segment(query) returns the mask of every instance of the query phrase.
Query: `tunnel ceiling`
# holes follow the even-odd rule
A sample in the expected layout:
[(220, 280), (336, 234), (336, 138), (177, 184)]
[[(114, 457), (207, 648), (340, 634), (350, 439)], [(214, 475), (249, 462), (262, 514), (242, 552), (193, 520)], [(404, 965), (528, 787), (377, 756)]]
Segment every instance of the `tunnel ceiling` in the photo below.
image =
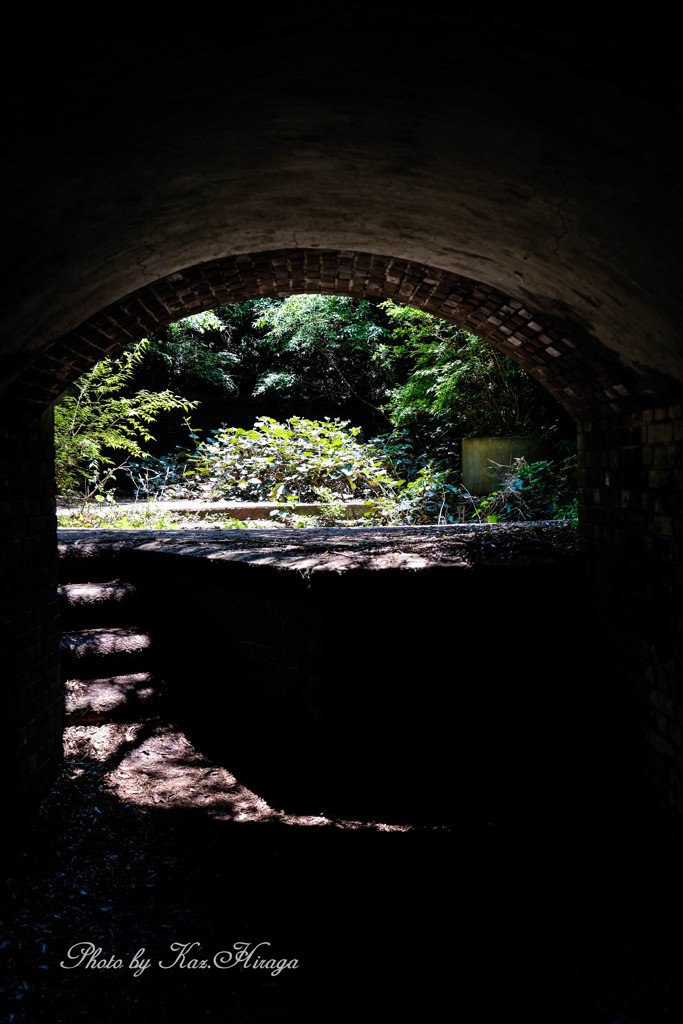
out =
[[(683, 388), (682, 306), (679, 278), (682, 215), (675, 149), (680, 122), (680, 84), (629, 60), (628, 41), (598, 39), (560, 31), (547, 21), (526, 29), (503, 17), (417, 15), (408, 23), (387, 25), (384, 4), (365, 13), (353, 2), (347, 9), (333, 3), (314, 19), (295, 3), (289, 14), (212, 34), (71, 42), (65, 52), (45, 49), (51, 86), (22, 81), (6, 108), (2, 233), (5, 301), (0, 308), (0, 370), (4, 386), (24, 398), (47, 368), (62, 383), (82, 361), (99, 357), (90, 329), (102, 310), (124, 309), (152, 285), (162, 292), (179, 272), (193, 281), (246, 255), (265, 274), (254, 286), (260, 294), (283, 293), (272, 261), (328, 253), (338, 260), (368, 256), (423, 280), (482, 287), (495, 305), (525, 310), (551, 341), (570, 340), (586, 375), (597, 378), (593, 393), (615, 386), (643, 400), (675, 400)], [(498, 323), (481, 318), (493, 343), (505, 342)], [(99, 336), (100, 352), (120, 342), (105, 332)], [(420, 304), (438, 313), (435, 296), (422, 295)], [(176, 315), (195, 309), (194, 293)], [(544, 372), (532, 345), (528, 360)]]

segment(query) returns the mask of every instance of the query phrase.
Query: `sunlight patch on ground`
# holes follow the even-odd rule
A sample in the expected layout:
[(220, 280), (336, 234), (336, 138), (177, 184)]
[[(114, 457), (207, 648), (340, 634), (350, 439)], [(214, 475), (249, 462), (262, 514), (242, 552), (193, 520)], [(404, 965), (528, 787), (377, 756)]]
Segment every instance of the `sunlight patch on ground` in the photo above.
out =
[(225, 768), (214, 764), (196, 750), (182, 731), (169, 724), (156, 720), (130, 723), (70, 726), (64, 730), (64, 750), (68, 766), (75, 778), (97, 763), (103, 770), (102, 787), (126, 805), (132, 805), (143, 812), (152, 809), (200, 809), (210, 818), (221, 821), (272, 823), (297, 826), (408, 832), (413, 826), (329, 818), (322, 816), (288, 814), (272, 808), (259, 796), (244, 786)]

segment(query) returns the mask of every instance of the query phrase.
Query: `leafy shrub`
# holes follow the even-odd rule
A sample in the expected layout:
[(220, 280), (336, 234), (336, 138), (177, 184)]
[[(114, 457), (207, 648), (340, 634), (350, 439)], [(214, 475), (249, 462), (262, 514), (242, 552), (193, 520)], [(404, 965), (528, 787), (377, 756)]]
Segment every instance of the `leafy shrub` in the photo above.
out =
[[(545, 460), (529, 464), (523, 459), (518, 459), (508, 468), (504, 482), (496, 491), (482, 498), (472, 497), (459, 482), (459, 475), (448, 469), (439, 468), (430, 462), (420, 468), (414, 478), (392, 493), (373, 502), (373, 508), (365, 515), (369, 521), (383, 525), (412, 525), (456, 523), (469, 521), (492, 522), (568, 519), (578, 521), (577, 465), (575, 452), (563, 455), (555, 461)], [(403, 444), (398, 446), (404, 462), (408, 462)]]
[(317, 487), (315, 491), (319, 509), (316, 519), (320, 525), (332, 527), (343, 525), (346, 519), (346, 511), (344, 501), (329, 488), (329, 487)]
[(437, 470), (431, 464), (420, 469), (415, 479), (404, 484), (401, 489), (379, 498), (372, 503), (372, 507), (365, 515), (368, 522), (379, 525), (420, 525), (435, 524), (440, 525), (462, 521), (464, 508), (462, 492), (454, 481), (454, 475), (448, 470)]
[[(167, 390), (157, 393), (142, 389), (131, 395), (125, 394), (147, 346), (147, 340), (141, 340), (134, 349), (123, 353), (118, 359), (108, 358), (101, 361), (69, 388), (55, 405), (55, 462), (57, 493), (66, 494), (81, 491), (85, 498), (104, 491), (116, 472), (124, 468), (131, 457), (141, 459), (146, 455), (141, 445), (153, 439), (150, 428), (162, 412), (181, 409), (187, 412), (198, 404)], [(109, 452), (121, 451), (126, 454), (118, 467)]]
[(409, 427), (395, 428), (392, 432), (374, 437), (369, 443), (380, 460), (388, 466), (394, 476), (407, 480), (415, 480), (422, 470), (447, 471), (454, 476), (460, 472), (460, 435), (447, 425), (426, 424), (418, 425), (413, 424)]
[(278, 501), (295, 494), (303, 501), (315, 500), (319, 488), (326, 487), (335, 494), (360, 497), (389, 493), (399, 485), (372, 449), (364, 446), (357, 440), (361, 428), (348, 427), (348, 422), (337, 420), (314, 421), (294, 416), (283, 424), (269, 417), (260, 417), (251, 429), (222, 427), (198, 445), (195, 452), (188, 457), (188, 469), (184, 475), (190, 479), (190, 490), (196, 497), (261, 501)]
[(577, 475), (576, 454), (568, 454), (558, 461), (544, 460), (529, 464), (522, 458), (515, 459), (513, 465), (508, 469), (505, 480), (499, 489), (486, 497), (468, 500), (467, 518), (475, 518), (482, 522), (523, 521), (562, 519), (578, 520)]

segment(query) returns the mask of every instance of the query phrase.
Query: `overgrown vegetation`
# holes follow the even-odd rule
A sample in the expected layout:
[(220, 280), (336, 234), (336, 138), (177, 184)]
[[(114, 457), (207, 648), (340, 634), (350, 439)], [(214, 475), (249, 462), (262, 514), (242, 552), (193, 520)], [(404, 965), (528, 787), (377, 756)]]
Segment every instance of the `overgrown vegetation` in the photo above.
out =
[[(101, 493), (113, 482), (116, 472), (128, 464), (132, 456), (143, 460), (147, 454), (141, 445), (153, 440), (150, 429), (161, 413), (180, 409), (186, 414), (198, 404), (168, 390), (157, 392), (141, 389), (127, 394), (126, 390), (133, 383), (135, 370), (141, 362), (148, 344), (146, 338), (116, 359), (108, 358), (99, 362), (64, 394), (55, 407), (56, 486), (58, 494), (80, 492), (85, 501)], [(125, 452), (118, 466), (111, 454)]]
[[(92, 509), (92, 498), (111, 498), (118, 490), (142, 500), (174, 497), (281, 502), (281, 518), (291, 523), (294, 501), (315, 501), (322, 507), (316, 523), (347, 524), (345, 502), (351, 497), (369, 500), (363, 522), (408, 524), (576, 518), (576, 471), (574, 453), (557, 444), (562, 438), (562, 412), (548, 393), (522, 369), (477, 337), (409, 306), (332, 296), (304, 295), (282, 300), (256, 300), (188, 317), (151, 336), (115, 360), (104, 360), (72, 387), (55, 407), (58, 490), (62, 494), (80, 494), (84, 513), (99, 521), (116, 514)], [(459, 476), (459, 439), (490, 434), (543, 436), (556, 441), (557, 457), (530, 465), (517, 459), (499, 489), (483, 498), (468, 495)], [(188, 411), (214, 408), (219, 400), (222, 418), (266, 402), (274, 415), (260, 415), (244, 423), (189, 427)], [(174, 451), (155, 451), (150, 429), (162, 413), (172, 415), (185, 431)], [(304, 415), (312, 405), (325, 411), (321, 417)], [(361, 426), (349, 426), (347, 409)], [(157, 512), (152, 526), (166, 522)]]
[(491, 523), (515, 520), (522, 521), (561, 519), (578, 520), (578, 510), (576, 455), (567, 454), (555, 461), (543, 460), (529, 464), (522, 458), (516, 458), (512, 466), (507, 470), (503, 484), (489, 495), (475, 499), (469, 498), (473, 514), (478, 520)]
[(393, 359), (406, 362), (410, 370), (404, 382), (391, 390), (387, 407), (392, 423), (398, 427), (423, 423), (435, 423), (458, 427), (462, 436), (506, 435), (511, 436), (533, 433), (547, 433), (553, 429), (557, 415), (556, 404), (547, 391), (514, 362), (477, 337), (419, 310), (387, 301), (381, 307), (392, 321)]
[(259, 374), (253, 394), (292, 398), (296, 395), (323, 398), (340, 405), (354, 398), (390, 423), (382, 407), (391, 386), (391, 350), (386, 344), (391, 335), (376, 306), (366, 300), (355, 301), (345, 297), (314, 295), (293, 296), (284, 302), (264, 304), (254, 326), (264, 332), (260, 342), (261, 350), (267, 355), (270, 368)]
[(302, 501), (313, 501), (324, 488), (335, 494), (362, 497), (390, 492), (400, 484), (390, 476), (371, 446), (358, 443), (359, 429), (338, 420), (314, 421), (293, 417), (284, 424), (265, 417), (257, 420), (252, 430), (222, 427), (198, 446), (188, 460), (186, 493), (209, 499), (246, 499), (254, 501), (276, 501), (294, 497)]

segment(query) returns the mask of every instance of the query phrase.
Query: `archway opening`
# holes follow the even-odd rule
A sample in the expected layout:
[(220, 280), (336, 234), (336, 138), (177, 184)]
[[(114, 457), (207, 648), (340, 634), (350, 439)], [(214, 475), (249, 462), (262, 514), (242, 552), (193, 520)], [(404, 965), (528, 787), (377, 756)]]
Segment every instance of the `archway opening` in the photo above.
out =
[[(56, 404), (57, 494), (80, 489), (83, 500), (123, 497), (173, 499), (176, 516), (193, 512), (176, 499), (281, 504), (274, 512), (286, 522), (286, 510), (312, 513), (289, 518), (291, 525), (414, 525), (557, 519), (576, 516), (575, 423), (544, 387), (509, 358), (474, 335), (418, 309), (386, 300), (306, 294), (285, 299), (257, 299), (196, 314), (158, 330), (127, 350), (122, 362), (107, 358), (86, 375)], [(117, 524), (115, 509), (82, 512), (79, 518), (60, 517), (60, 525)], [(232, 510), (240, 522), (251, 520), (246, 507)], [(219, 505), (208, 504), (201, 514), (218, 513)], [(265, 515), (267, 510), (253, 506), (262, 527)]]

